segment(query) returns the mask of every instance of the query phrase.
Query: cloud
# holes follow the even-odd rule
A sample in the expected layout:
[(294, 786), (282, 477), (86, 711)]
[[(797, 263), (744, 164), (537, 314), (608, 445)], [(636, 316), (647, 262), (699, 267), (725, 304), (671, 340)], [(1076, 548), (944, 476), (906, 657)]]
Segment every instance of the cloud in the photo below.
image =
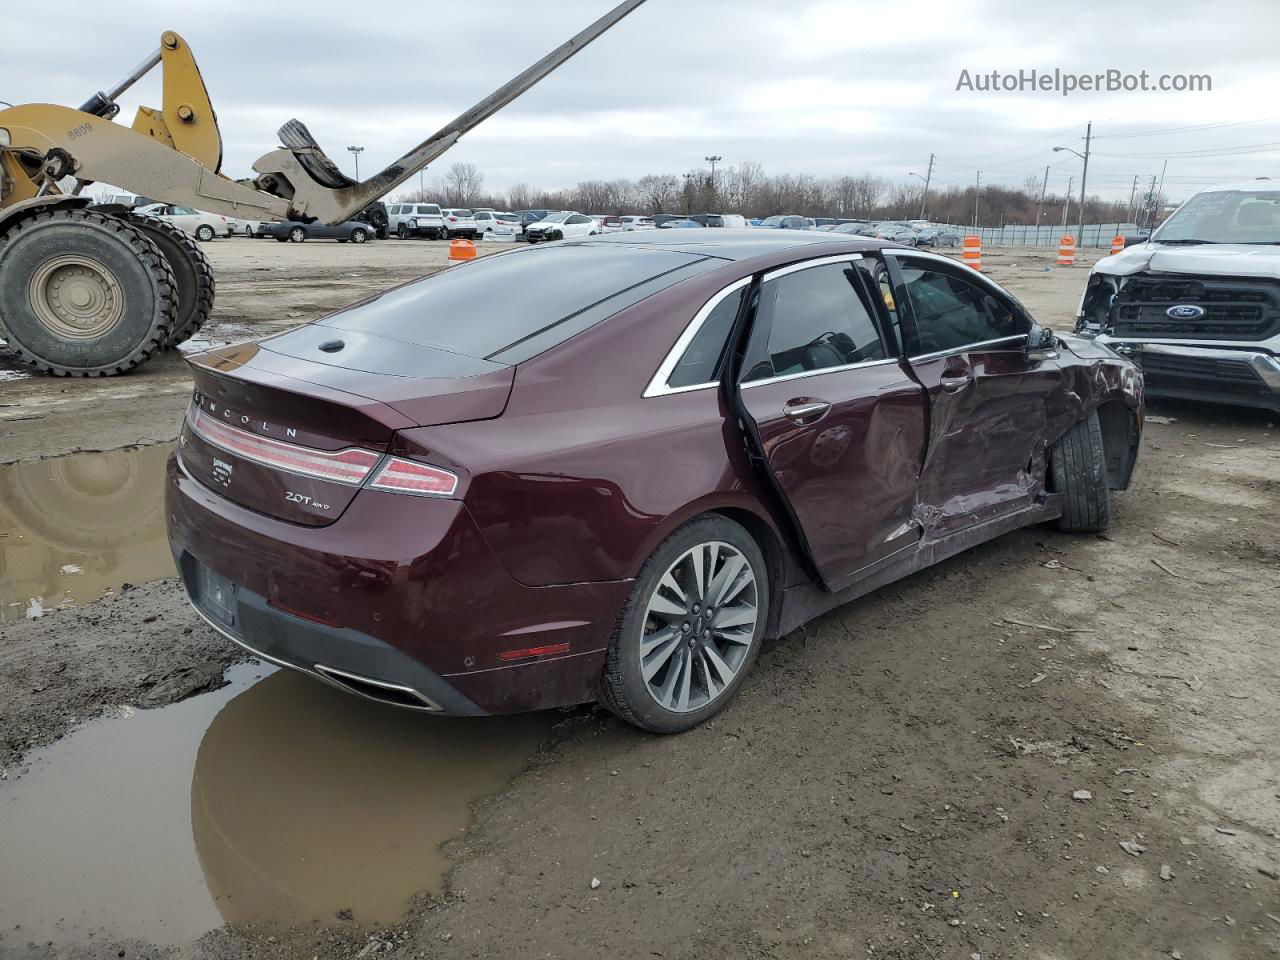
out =
[[(1280, 5), (1252, 0), (1205, 5), (1167, 0), (1158, 7), (1075, 0), (1069, 8), (1007, 0), (649, 0), (636, 13), (457, 145), (444, 159), (477, 163), (492, 188), (519, 182), (554, 188), (577, 181), (690, 170), (713, 151), (730, 163), (756, 159), (770, 171), (830, 175), (869, 172), (901, 181), (937, 154), (936, 183), (968, 184), (981, 168), (985, 182), (1018, 183), (1050, 166), (1051, 190), (1080, 172), (1077, 159), (1050, 149), (1060, 143), (1079, 148), (1085, 120), (1100, 134), (1089, 184), (1105, 197), (1127, 197), (1134, 176), (1160, 173), (1161, 158), (1114, 154), (1173, 152), (1280, 140), (1280, 120), (1155, 137), (1115, 137), (1213, 121), (1264, 119), (1272, 110), (1262, 95), (1280, 81), (1273, 51)], [(476, 0), (470, 4), (281, 2), (176, 5), (149, 0), (96, 4), (73, 0), (55, 41), (36, 11), (11, 12), (0, 36), (0, 100), (74, 103), (111, 84), (154, 47), (163, 28), (177, 29), (192, 44), (219, 114), (229, 175), (246, 176), (254, 159), (276, 145), (276, 128), (294, 116), (304, 121), (334, 159), (351, 171), (347, 144), (363, 144), (362, 173), (384, 165), (610, 8), (610, 0)], [(960, 71), (1054, 69), (1082, 72), (1117, 69), (1212, 74), (1213, 92), (1192, 94), (974, 93), (955, 90)], [(1268, 174), (1274, 153), (1170, 161), (1169, 185), (1184, 194), (1202, 183)], [(124, 98), (126, 123), (138, 102), (159, 105), (159, 80), (153, 76)]]

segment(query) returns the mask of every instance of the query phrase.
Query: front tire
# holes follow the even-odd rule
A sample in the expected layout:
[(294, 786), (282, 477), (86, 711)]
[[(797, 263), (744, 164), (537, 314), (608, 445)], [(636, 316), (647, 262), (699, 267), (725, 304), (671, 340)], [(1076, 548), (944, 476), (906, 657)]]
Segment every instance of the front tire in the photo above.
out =
[(196, 239), (202, 242), (211, 242), (215, 237), (215, 230), (210, 226), (206, 224), (199, 226), (195, 233)]
[(1057, 524), (1061, 530), (1073, 532), (1101, 532), (1109, 526), (1111, 520), (1110, 495), (1102, 433), (1098, 415), (1095, 411), (1074, 426), (1055, 444), (1050, 453), (1049, 479), (1052, 491), (1064, 494), (1064, 512)]
[(306, 233), (304, 229), (300, 227), (294, 227), (289, 231), (288, 238), (290, 242), (299, 243), (306, 241)]
[(693, 728), (719, 712), (737, 692), (758, 655), (769, 615), (770, 579), (765, 557), (753, 537), (741, 525), (716, 514), (692, 520), (662, 542), (644, 565), (621, 612), (607, 654), (602, 686), (602, 702), (622, 719), (653, 733), (677, 733)]
[(368, 235), (366, 231), (362, 229), (357, 229), (353, 231), (350, 239), (357, 244), (364, 244), (368, 238)]

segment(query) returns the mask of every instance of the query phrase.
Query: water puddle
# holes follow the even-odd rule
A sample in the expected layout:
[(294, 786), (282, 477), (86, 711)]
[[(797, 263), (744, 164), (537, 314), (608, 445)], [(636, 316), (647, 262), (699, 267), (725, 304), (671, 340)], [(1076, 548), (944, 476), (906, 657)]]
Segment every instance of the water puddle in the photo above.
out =
[(127, 582), (136, 584), (175, 574), (165, 534), (163, 503), (163, 483), (168, 447), (159, 445), (139, 449), (80, 454), (0, 467), (0, 624), (38, 615), (57, 606), (90, 602)]
[(228, 687), (155, 711), (132, 711), (90, 724), (28, 758), (26, 772), (0, 784), (0, 846), (9, 869), (0, 870), (0, 944), (91, 942), (133, 936), (162, 945), (182, 943), (222, 924), (269, 926), (333, 924), (340, 910), (372, 926), (396, 922), (416, 892), (439, 892), (448, 863), (438, 845), (465, 830), (472, 800), (500, 789), (524, 767), (555, 715), (455, 720), (420, 715), (361, 700), (294, 673), (250, 662), (228, 670)]
[(32, 368), (19, 359), (17, 355), (8, 349), (4, 340), (0, 338), (0, 383), (30, 378), (33, 374)]

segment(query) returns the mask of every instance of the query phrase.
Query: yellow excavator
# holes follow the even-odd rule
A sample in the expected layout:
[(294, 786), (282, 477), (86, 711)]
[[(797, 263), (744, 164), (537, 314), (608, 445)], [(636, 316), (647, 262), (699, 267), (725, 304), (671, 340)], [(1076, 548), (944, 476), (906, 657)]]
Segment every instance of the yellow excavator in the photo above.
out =
[[(452, 147), (461, 136), (520, 95), (638, 7), (645, 0), (626, 0), (385, 168), (360, 183), (344, 176), (298, 120), (289, 121), (278, 131), (282, 146), (254, 162), (255, 177), (236, 181), (221, 174), (222, 140), (212, 103), (188, 44), (176, 32), (164, 31), (159, 48), (113, 88), (93, 95), (78, 108), (43, 103), (0, 108), (0, 336), (19, 357), (40, 371), (63, 376), (107, 376), (124, 373), (192, 336), (212, 312), (215, 284), (213, 270), (198, 244), (174, 225), (118, 207), (92, 205), (82, 191), (92, 183), (106, 183), (158, 201), (245, 219), (286, 219), (342, 223), (408, 179)], [(131, 128), (114, 122), (120, 95), (159, 64), (163, 72), (162, 108), (139, 107)]]

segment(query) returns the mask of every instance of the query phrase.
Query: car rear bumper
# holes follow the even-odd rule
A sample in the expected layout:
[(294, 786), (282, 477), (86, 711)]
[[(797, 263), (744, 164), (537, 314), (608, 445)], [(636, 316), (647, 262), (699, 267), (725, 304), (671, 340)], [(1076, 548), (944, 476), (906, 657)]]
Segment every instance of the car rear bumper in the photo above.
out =
[(1200, 400), (1280, 410), (1280, 358), (1265, 351), (1123, 340), (1100, 335), (1096, 339), (1134, 362), (1143, 369), (1146, 392), (1149, 396)]
[[(508, 576), (460, 501), (361, 491), (339, 519), (326, 527), (305, 527), (263, 516), (222, 498), (193, 479), (174, 456), (167, 467), (166, 512), (171, 547), (191, 603), (216, 629), (254, 654), (315, 676), (350, 692), (400, 706), (453, 715), (515, 713), (587, 702), (596, 698), (606, 647), (631, 581), (590, 582), (547, 587), (527, 587)], [(202, 587), (202, 567), (232, 584), (224, 606), (212, 603)]]

